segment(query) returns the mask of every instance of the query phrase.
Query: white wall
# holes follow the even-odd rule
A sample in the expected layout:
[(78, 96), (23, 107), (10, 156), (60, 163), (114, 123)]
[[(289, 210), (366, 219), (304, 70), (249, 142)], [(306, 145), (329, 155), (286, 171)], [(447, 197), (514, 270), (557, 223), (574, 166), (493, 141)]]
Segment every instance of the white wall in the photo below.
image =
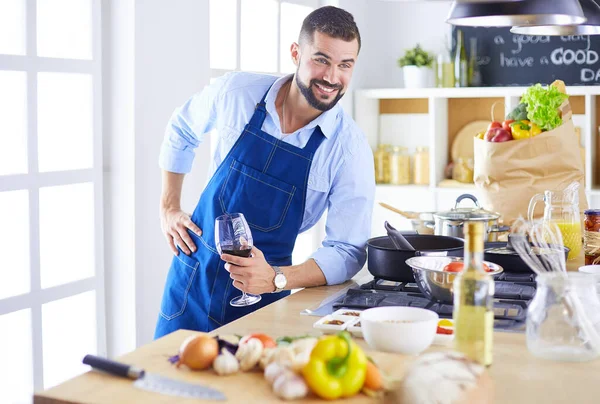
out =
[[(368, 0), (365, 23), (360, 25), (361, 34), (365, 37), (361, 54), (361, 66), (357, 74), (356, 88), (373, 88), (402, 87), (403, 83), (401, 70), (397, 64), (397, 59), (402, 56), (405, 50), (414, 46), (418, 43), (426, 50), (437, 53), (444, 50), (444, 36), (450, 32), (450, 25), (445, 23), (450, 7), (451, 1), (396, 1)], [(354, 0), (346, 0), (341, 3), (354, 3)]]
[[(107, 228), (106, 234), (107, 324), (109, 355), (116, 356), (152, 340), (167, 272), (172, 255), (161, 232), (158, 209), (161, 186), (158, 158), (159, 149), (167, 122), (173, 110), (209, 82), (208, 13), (208, 1), (180, 0), (166, 4), (163, 0), (112, 0), (106, 4), (104, 28), (105, 43), (109, 47), (104, 69), (105, 120), (107, 120), (105, 169), (107, 182), (105, 204)], [(182, 200), (183, 210), (192, 211), (205, 183), (209, 156), (209, 144), (204, 144), (198, 150), (193, 172), (186, 176)]]

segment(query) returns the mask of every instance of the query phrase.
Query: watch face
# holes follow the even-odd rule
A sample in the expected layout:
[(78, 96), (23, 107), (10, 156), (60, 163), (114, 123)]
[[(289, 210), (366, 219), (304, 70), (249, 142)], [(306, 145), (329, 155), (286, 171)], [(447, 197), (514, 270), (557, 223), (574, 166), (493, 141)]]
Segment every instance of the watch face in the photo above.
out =
[(286, 277), (282, 274), (277, 274), (274, 280), (275, 285), (278, 289), (282, 289), (286, 287), (287, 281)]

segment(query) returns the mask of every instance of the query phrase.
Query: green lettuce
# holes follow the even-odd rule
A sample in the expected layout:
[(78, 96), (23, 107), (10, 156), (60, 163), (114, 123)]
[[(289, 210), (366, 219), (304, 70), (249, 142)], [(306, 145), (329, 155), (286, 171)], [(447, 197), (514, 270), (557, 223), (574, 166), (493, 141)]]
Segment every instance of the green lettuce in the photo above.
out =
[(562, 118), (560, 117), (559, 108), (562, 103), (568, 99), (568, 95), (562, 93), (554, 86), (543, 87), (539, 83), (527, 89), (520, 102), (527, 104), (527, 116), (529, 120), (537, 125), (544, 130), (552, 130), (562, 124)]

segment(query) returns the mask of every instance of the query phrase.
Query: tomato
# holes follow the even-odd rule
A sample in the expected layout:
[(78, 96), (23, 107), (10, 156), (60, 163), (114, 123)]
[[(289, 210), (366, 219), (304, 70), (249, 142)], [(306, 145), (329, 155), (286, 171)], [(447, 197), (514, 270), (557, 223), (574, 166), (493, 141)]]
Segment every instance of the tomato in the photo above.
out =
[(252, 338), (256, 338), (262, 342), (264, 348), (275, 348), (277, 345), (275, 340), (269, 336), (263, 333), (254, 333), (245, 336), (240, 340), (239, 345), (243, 344)]
[(455, 273), (460, 272), (462, 271), (464, 266), (462, 262), (454, 261), (456, 262), (452, 262), (445, 266), (443, 270), (445, 272), (451, 272)]
[(502, 128), (506, 130), (511, 133), (512, 133), (512, 129), (510, 125), (515, 121), (511, 119), (509, 119), (502, 122)]
[[(446, 272), (457, 273), (462, 271), (464, 266), (463, 262), (457, 261), (450, 263), (444, 267), (443, 271)], [(483, 263), (484, 270), (487, 272), (491, 272), (492, 271), (487, 264)]]
[(452, 335), (454, 330), (446, 328), (438, 326), (437, 325), (437, 329), (436, 333), (439, 334), (448, 335)]

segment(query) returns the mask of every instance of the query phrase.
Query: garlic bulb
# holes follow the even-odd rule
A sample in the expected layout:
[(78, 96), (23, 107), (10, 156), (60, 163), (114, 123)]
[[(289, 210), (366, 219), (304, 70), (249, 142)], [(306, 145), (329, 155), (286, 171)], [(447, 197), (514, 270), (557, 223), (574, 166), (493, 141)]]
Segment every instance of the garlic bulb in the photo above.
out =
[(486, 404), (492, 402), (491, 391), (491, 380), (487, 375), (484, 367), (470, 360), (458, 352), (433, 352), (419, 357), (409, 368), (399, 386), (386, 396), (386, 403), (419, 404), (448, 404), (469, 403)]
[(226, 375), (233, 374), (238, 372), (240, 367), (238, 361), (234, 355), (230, 353), (227, 349), (223, 348), (220, 355), (214, 360), (213, 364), (213, 368), (217, 374), (222, 375)]
[(250, 370), (256, 366), (261, 358), (263, 350), (263, 345), (261, 341), (255, 338), (251, 338), (246, 343), (240, 344), (236, 353), (236, 357), (240, 363), (240, 370), (245, 371)]
[(273, 362), (266, 367), (264, 371), (264, 376), (267, 381), (270, 385), (272, 385), (278, 376), (282, 374), (285, 370), (286, 372), (286, 367), (278, 363), (274, 362)]
[(290, 400), (307, 397), (308, 392), (308, 387), (303, 378), (290, 370), (286, 370), (276, 378), (273, 384), (273, 391), (277, 396), (286, 400)]

